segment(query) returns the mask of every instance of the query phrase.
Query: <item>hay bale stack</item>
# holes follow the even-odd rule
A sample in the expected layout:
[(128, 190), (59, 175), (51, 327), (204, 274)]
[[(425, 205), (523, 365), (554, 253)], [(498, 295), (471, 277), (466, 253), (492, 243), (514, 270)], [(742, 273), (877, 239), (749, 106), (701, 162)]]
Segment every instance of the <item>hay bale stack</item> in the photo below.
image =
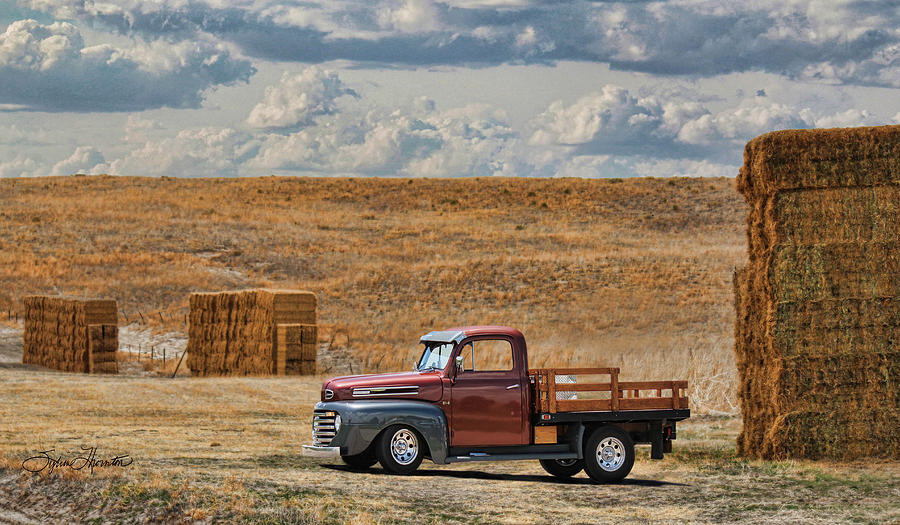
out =
[(317, 300), (313, 292), (285, 290), (246, 290), (215, 293), (195, 293), (190, 296), (189, 332), (187, 364), (195, 376), (282, 375), (289, 372), (286, 352), (290, 345), (279, 345), (279, 339), (290, 337), (279, 335), (278, 325), (315, 325)]
[(118, 330), (116, 325), (108, 324), (92, 324), (88, 326), (89, 356), (89, 372), (93, 373), (114, 374), (118, 373), (117, 361), (118, 339)]
[(900, 125), (869, 128), (785, 131), (763, 135), (747, 143), (737, 186), (751, 207), (747, 222), (749, 265), (735, 272), (736, 349), (744, 427), (738, 439), (738, 453), (757, 458), (839, 458), (869, 456), (900, 458), (900, 440), (894, 428), (900, 419), (900, 252)]
[[(23, 363), (34, 364), (64, 371), (78, 372), (117, 373), (116, 359), (118, 314), (116, 301), (104, 299), (83, 299), (41, 296), (29, 296), (24, 298), (25, 322), (23, 336)], [(97, 366), (92, 368), (94, 361)]]
[(318, 333), (316, 324), (278, 324), (277, 329), (277, 343), (278, 365), (287, 375), (312, 375), (316, 374), (317, 345)]

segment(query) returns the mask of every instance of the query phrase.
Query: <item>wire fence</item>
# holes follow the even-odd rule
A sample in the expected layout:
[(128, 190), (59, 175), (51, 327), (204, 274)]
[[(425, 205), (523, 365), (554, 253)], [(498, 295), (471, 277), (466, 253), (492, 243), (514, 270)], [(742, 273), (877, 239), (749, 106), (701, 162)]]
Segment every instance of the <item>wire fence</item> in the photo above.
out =
[[(144, 344), (140, 343), (134, 344), (123, 342), (120, 336), (118, 348), (120, 355), (119, 359), (128, 362), (136, 362), (152, 369), (165, 371), (172, 366), (177, 366), (172, 374), (174, 376), (185, 356), (186, 350), (183, 344), (172, 343)], [(124, 326), (135, 324), (149, 326), (148, 320), (158, 321), (163, 325), (169, 325), (180, 322), (187, 326), (187, 309), (175, 312), (159, 310), (148, 312), (137, 309), (129, 311), (123, 308), (119, 310), (120, 323), (124, 320)], [(0, 311), (0, 320), (5, 312), (6, 320), (17, 323), (24, 320), (24, 314), (17, 310), (9, 308)]]
[[(177, 323), (187, 326), (188, 318), (188, 308), (179, 309), (176, 313), (166, 310), (160, 310), (145, 312), (139, 309), (129, 311), (123, 308), (119, 310), (119, 318), (127, 325), (135, 323), (143, 325), (149, 325), (151, 320), (156, 322), (157, 318), (162, 325)], [(7, 308), (5, 312), (7, 320), (17, 322), (24, 319), (24, 314), (14, 309)]]
[(119, 311), (120, 320), (123, 320), (125, 325), (135, 323), (143, 325), (149, 325), (151, 321), (155, 322), (157, 318), (162, 325), (180, 323), (186, 327), (188, 320), (188, 308), (183, 308), (174, 313), (167, 310), (160, 310), (145, 312), (139, 309), (127, 310), (122, 307)]

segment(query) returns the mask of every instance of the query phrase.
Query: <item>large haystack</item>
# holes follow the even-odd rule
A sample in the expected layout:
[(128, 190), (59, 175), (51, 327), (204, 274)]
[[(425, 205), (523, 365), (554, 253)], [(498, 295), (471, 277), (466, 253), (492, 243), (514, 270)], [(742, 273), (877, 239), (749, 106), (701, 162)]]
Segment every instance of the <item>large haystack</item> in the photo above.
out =
[(216, 293), (193, 293), (190, 297), (189, 337), (187, 349), (187, 363), (194, 376), (210, 376), (315, 374), (317, 297), (313, 292), (281, 290), (247, 290)]
[(90, 299), (78, 299), (61, 297), (29, 296), (24, 299), (23, 363), (35, 364), (59, 370), (86, 373), (117, 373), (116, 352), (118, 348), (117, 333), (118, 312), (116, 300)]
[(900, 125), (870, 128), (784, 131), (762, 135), (747, 144), (737, 185), (751, 207), (747, 221), (750, 264), (735, 273), (736, 349), (744, 427), (738, 439), (738, 453), (757, 458), (826, 457), (841, 459), (868, 456), (900, 458), (900, 437), (895, 431), (900, 415), (900, 176)]

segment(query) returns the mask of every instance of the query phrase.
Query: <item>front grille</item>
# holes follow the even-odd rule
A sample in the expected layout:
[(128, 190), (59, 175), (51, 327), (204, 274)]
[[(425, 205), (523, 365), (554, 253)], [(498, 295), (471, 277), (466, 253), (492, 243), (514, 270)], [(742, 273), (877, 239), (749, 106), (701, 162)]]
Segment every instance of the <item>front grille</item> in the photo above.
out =
[(333, 411), (319, 410), (315, 410), (314, 413), (312, 437), (314, 446), (329, 446), (335, 435), (335, 417), (336, 413)]

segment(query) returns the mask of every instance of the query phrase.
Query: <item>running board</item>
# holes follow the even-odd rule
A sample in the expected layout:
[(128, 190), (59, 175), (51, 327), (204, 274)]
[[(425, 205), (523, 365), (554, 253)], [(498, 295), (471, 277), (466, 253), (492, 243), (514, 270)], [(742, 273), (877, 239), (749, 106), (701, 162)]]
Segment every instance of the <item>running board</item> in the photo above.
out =
[(493, 454), (473, 452), (465, 456), (451, 456), (446, 459), (447, 463), (462, 462), (487, 461), (524, 460), (557, 459), (577, 459), (578, 455), (574, 452), (534, 453), (498, 454)]

